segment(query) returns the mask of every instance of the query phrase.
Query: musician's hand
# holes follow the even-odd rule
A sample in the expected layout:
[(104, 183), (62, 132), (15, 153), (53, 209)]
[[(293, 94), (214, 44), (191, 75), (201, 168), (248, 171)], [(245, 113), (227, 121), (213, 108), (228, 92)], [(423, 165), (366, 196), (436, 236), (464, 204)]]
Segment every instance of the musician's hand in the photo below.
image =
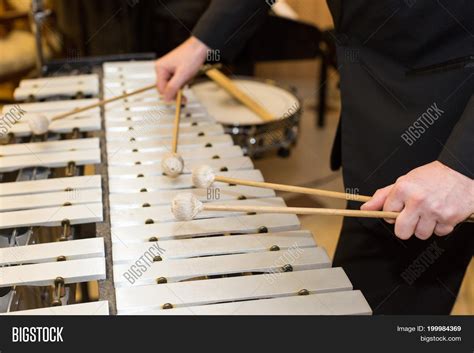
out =
[(396, 183), (378, 190), (370, 201), (361, 206), (362, 210), (380, 210), (401, 212), (396, 220), (385, 220), (390, 223), (395, 223), (395, 235), (402, 239), (407, 239), (414, 235), (421, 239), (427, 239), (434, 233), (439, 236), (443, 236), (452, 232), (455, 226), (470, 216), (474, 211), (474, 181), (437, 161), (436, 161), (415, 169), (397, 179)]
[(158, 59), (155, 64), (155, 68), (157, 76), (157, 87), (160, 93), (163, 94), (165, 100), (169, 101), (173, 99), (180, 88), (197, 73), (204, 62), (209, 48), (196, 37), (191, 37), (179, 46), (164, 56)]

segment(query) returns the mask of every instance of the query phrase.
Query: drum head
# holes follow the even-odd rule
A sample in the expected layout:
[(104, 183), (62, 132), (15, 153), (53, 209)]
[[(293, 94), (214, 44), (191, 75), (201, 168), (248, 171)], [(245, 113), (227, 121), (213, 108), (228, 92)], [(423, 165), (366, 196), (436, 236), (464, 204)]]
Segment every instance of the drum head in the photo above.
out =
[[(227, 92), (212, 81), (206, 81), (194, 84), (192, 89), (197, 98), (206, 108), (211, 116), (215, 118), (217, 122), (227, 125), (258, 125), (266, 123), (261, 118), (242, 104), (232, 97)], [(248, 95), (264, 107), (274, 116), (276, 120), (287, 118), (299, 110), (299, 101), (293, 94), (282, 88), (271, 84), (249, 79), (233, 79), (233, 82), (243, 90)]]

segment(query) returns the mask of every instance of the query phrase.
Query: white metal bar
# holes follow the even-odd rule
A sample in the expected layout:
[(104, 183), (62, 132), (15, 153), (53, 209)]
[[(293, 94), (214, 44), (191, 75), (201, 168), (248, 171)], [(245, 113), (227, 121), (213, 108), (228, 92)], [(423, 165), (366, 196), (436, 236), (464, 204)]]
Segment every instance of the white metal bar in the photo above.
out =
[(102, 222), (103, 218), (103, 208), (102, 203), (93, 203), (91, 204), (87, 204), (67, 206), (42, 208), (38, 209), (4, 212), (0, 213), (0, 229), (30, 226), (60, 226), (63, 220), (69, 220), (71, 225), (78, 224)]
[(303, 248), (316, 246), (315, 242), (312, 235), (309, 231), (301, 231), (293, 231), (276, 233), (254, 234), (246, 234), (227, 236), (219, 236), (185, 239), (170, 240), (157, 242), (137, 243), (124, 244), (118, 243), (113, 244), (113, 258), (114, 264), (133, 263), (147, 253), (161, 256), (165, 260), (171, 260), (194, 257), (223, 255), (240, 253), (261, 252), (267, 251), (276, 245), (281, 250), (285, 250), (291, 248)]
[(121, 243), (146, 242), (153, 238), (160, 240), (205, 236), (214, 234), (237, 233), (256, 233), (260, 231), (278, 232), (299, 229), (300, 223), (296, 215), (284, 214), (259, 214), (255, 215), (239, 216), (226, 218), (206, 219), (202, 219), (183, 222), (172, 222), (134, 227), (133, 232), (126, 228), (111, 229), (111, 238), (113, 243)]
[[(173, 214), (172, 214), (170, 205), (166, 205), (162, 206), (157, 206), (141, 208), (112, 210), (110, 213), (111, 227), (115, 229), (117, 227), (128, 227), (132, 231), (133, 227), (139, 225), (144, 225), (152, 222), (156, 223), (171, 222), (176, 220)], [(252, 206), (260, 206), (285, 207), (286, 205), (282, 198), (274, 197), (276, 198), (264, 198), (240, 200), (236, 201), (234, 200), (216, 201), (208, 202), (214, 205), (227, 205)], [(196, 215), (195, 219), (208, 218), (223, 218), (241, 215), (245, 215), (245, 212), (208, 211), (204, 211)]]
[(11, 196), (0, 197), (0, 212), (16, 211), (20, 210), (50, 207), (58, 206), (87, 204), (92, 203), (102, 202), (102, 191), (99, 187), (95, 189), (89, 189), (53, 192), (49, 193), (31, 194), (26, 194)]
[(61, 276), (64, 280), (65, 284), (72, 283), (77, 283), (98, 280), (102, 280), (106, 278), (105, 265), (105, 258), (93, 258), (56, 262), (4, 267), (0, 268), (0, 287), (6, 287), (16, 285), (29, 285), (42, 286), (53, 285), (56, 278)]
[[(183, 174), (190, 174), (194, 168), (204, 165), (208, 165), (218, 172), (221, 171), (228, 171), (252, 169), (254, 167), (250, 158), (246, 157), (235, 157), (237, 158), (215, 159), (192, 159), (187, 161), (184, 169), (183, 170)], [(148, 164), (148, 165), (112, 166), (108, 167), (109, 174), (109, 178), (113, 179), (118, 178), (124, 178), (131, 179), (144, 176), (152, 176), (163, 175), (163, 170), (160, 164)]]
[[(146, 191), (155, 191), (165, 189), (184, 189), (193, 187), (192, 178), (191, 174), (183, 174), (174, 179), (166, 176), (155, 176), (132, 179), (117, 179), (109, 180), (109, 189), (110, 193), (124, 193), (139, 192), (142, 190), (146, 189)], [(259, 181), (263, 181), (263, 176), (259, 170), (234, 170), (236, 171), (218, 173), (220, 175), (225, 176), (227, 175), (236, 178)], [(227, 185), (226, 183), (216, 182), (215, 185), (217, 187)]]
[[(144, 207), (164, 205), (170, 205), (172, 200), (176, 195), (176, 190), (160, 190), (156, 191), (131, 193), (117, 193), (109, 195), (110, 206), (111, 210), (122, 209), (130, 209)], [(185, 191), (194, 194), (201, 202), (207, 202), (213, 199), (218, 195), (219, 200), (236, 200), (246, 198), (256, 198), (275, 197), (275, 191), (268, 189), (236, 185), (234, 186), (219, 186), (218, 189), (213, 188), (203, 189), (194, 188)]]
[(253, 272), (269, 273), (269, 277), (284, 271), (283, 267), (290, 264), (295, 272), (309, 269), (326, 268), (331, 266), (331, 262), (327, 254), (324, 249), (317, 247), (294, 250), (268, 251), (269, 252), (239, 254), (220, 256), (193, 258), (176, 260), (152, 262), (145, 271), (140, 271), (139, 275), (135, 275), (131, 269), (130, 264), (114, 265), (113, 269), (114, 275), (114, 283), (116, 287), (127, 286), (136, 286), (156, 284), (158, 278), (165, 278), (168, 283), (203, 277), (204, 276), (226, 275)]
[(72, 139), (52, 141), (13, 144), (0, 146), (0, 158), (2, 157), (16, 155), (27, 155), (43, 153), (66, 151), (100, 149), (100, 143), (98, 138), (85, 138), (83, 139)]
[(105, 257), (103, 238), (89, 238), (87, 239), (82, 239), (65, 241), (48, 243), (43, 243), (12, 247), (0, 248), (0, 266), (22, 264), (40, 263), (51, 262), (55, 262), (59, 256), (65, 256), (67, 260), (73, 260), (98, 257)]
[(67, 166), (69, 162), (74, 162), (77, 166), (99, 164), (100, 162), (101, 152), (99, 148), (95, 149), (63, 152), (41, 153), (35, 153), (28, 155), (16, 155), (4, 157), (0, 157), (0, 172), (7, 172), (29, 167), (34, 167), (36, 166), (54, 168), (63, 167)]
[(165, 303), (172, 304), (174, 308), (182, 308), (189, 307), (191, 312), (194, 306), (236, 301), (262, 299), (279, 297), (294, 296), (302, 289), (306, 289), (310, 294), (321, 293), (330, 293), (340, 291), (352, 291), (352, 285), (342, 268), (325, 268), (274, 274), (273, 276), (265, 275), (244, 276), (207, 280), (193, 281), (155, 285), (124, 287), (116, 288), (117, 309), (119, 314), (135, 313), (141, 311), (160, 310)]
[(198, 306), (165, 310), (153, 310), (134, 313), (144, 315), (370, 315), (372, 312), (367, 302), (361, 292), (357, 291), (345, 291), (330, 293), (324, 293), (302, 296), (296, 296), (248, 301)]
[(59, 306), (54, 306), (43, 308), (17, 311), (5, 313), (0, 313), (0, 315), (6, 315), (10, 316), (15, 315), (45, 315), (49, 316), (58, 315), (74, 315), (97, 316), (105, 316), (109, 315), (109, 302), (105, 300), (105, 301), (90, 302), (84, 303), (74, 304)]
[(6, 196), (23, 195), (39, 193), (43, 193), (63, 191), (77, 191), (81, 190), (101, 188), (101, 175), (89, 175), (87, 176), (80, 176), (61, 178), (15, 182), (1, 183), (0, 186), (0, 196)]
[[(52, 121), (48, 128), (48, 131), (54, 133), (71, 133), (74, 129), (78, 129), (82, 132), (88, 132), (97, 131), (101, 129), (101, 125), (100, 118), (96, 117), (90, 117), (92, 118), (70, 119), (63, 119)], [(10, 128), (10, 132), (19, 137), (28, 136), (32, 134), (30, 127), (27, 123), (20, 122), (15, 124)]]

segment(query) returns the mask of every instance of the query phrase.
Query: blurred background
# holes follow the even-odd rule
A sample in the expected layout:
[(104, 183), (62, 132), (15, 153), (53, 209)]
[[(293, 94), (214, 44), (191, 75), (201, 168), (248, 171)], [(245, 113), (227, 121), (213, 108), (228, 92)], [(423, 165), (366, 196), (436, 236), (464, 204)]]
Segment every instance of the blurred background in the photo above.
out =
[[(60, 60), (61, 66), (50, 66), (59, 72), (65, 63), (72, 66), (87, 57), (121, 54), (146, 53), (159, 57), (178, 45), (188, 37), (191, 30), (209, 4), (210, 0), (55, 0), (43, 1), (42, 13), (36, 12), (37, 2), (29, 0), (0, 0), (0, 105), (11, 102), (13, 90), (21, 79), (40, 75), (38, 53), (42, 52), (45, 63)], [(278, 2), (273, 14), (265, 19), (262, 25), (240, 49), (236, 57), (224, 62), (234, 73), (249, 75), (272, 80), (293, 88), (303, 103), (303, 114), (297, 144), (286, 158), (272, 156), (256, 160), (256, 168), (261, 169), (267, 181), (344, 191), (340, 171), (334, 173), (329, 166), (329, 156), (339, 117), (340, 105), (339, 100), (337, 64), (335, 60), (333, 37), (331, 31), (333, 25), (325, 0), (288, 0)], [(330, 255), (334, 254), (342, 219), (337, 217), (302, 216), (302, 228), (312, 230), (318, 244), (325, 247)], [(452, 314), (474, 314), (474, 268), (472, 262)], [(287, 201), (289, 206), (328, 207), (341, 208), (345, 206), (342, 201), (306, 196), (294, 196), (281, 194)], [(35, 20), (42, 22), (40, 40), (35, 37), (36, 31)], [(96, 291), (91, 288), (91, 298)]]

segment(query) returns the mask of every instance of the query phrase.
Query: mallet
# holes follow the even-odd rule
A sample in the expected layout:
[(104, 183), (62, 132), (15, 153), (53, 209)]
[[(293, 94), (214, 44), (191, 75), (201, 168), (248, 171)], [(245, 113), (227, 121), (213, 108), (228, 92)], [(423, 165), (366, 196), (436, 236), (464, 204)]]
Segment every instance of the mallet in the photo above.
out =
[(361, 195), (316, 189), (296, 186), (246, 180), (233, 178), (217, 175), (215, 173), (211, 167), (204, 165), (194, 169), (192, 173), (192, 180), (195, 187), (204, 188), (210, 187), (215, 182), (222, 182), (231, 184), (251, 186), (289, 192), (307, 194), (356, 201), (365, 202), (369, 201), (371, 197)]
[(248, 212), (263, 213), (298, 214), (315, 215), (323, 215), (340, 216), (353, 217), (376, 218), (396, 218), (399, 214), (398, 212), (376, 211), (351, 210), (341, 209), (310, 208), (290, 207), (249, 206), (227, 205), (214, 205), (210, 203), (205, 204), (200, 201), (191, 193), (180, 193), (172, 201), (171, 209), (174, 216), (178, 221), (188, 221), (194, 219), (201, 211), (224, 211), (250, 213)]
[[(204, 204), (200, 201), (191, 193), (180, 193), (172, 201), (171, 209), (174, 216), (178, 221), (188, 221), (194, 219), (201, 211), (216, 211), (252, 213), (271, 213), (286, 214), (317, 215), (340, 216), (350, 217), (373, 218), (396, 219), (400, 212), (380, 211), (369, 211), (361, 210), (339, 209), (313, 208), (289, 207), (251, 206), (223, 205)], [(467, 222), (474, 222), (474, 214), (464, 221)]]
[(170, 177), (174, 178), (181, 174), (183, 170), (184, 166), (184, 162), (181, 156), (177, 152), (178, 141), (179, 133), (179, 128), (181, 111), (182, 93), (182, 89), (177, 92), (176, 102), (176, 106), (174, 124), (172, 140), (171, 152), (169, 153), (162, 159), (161, 164), (164, 174)]
[(63, 113), (54, 116), (50, 118), (42, 114), (33, 115), (28, 119), (28, 123), (31, 130), (35, 135), (41, 135), (47, 133), (49, 126), (52, 121), (59, 120), (82, 112), (98, 107), (103, 106), (108, 103), (129, 97), (152, 89), (156, 88), (156, 84), (151, 84), (130, 92), (111, 98), (99, 101), (99, 102), (88, 105)]

